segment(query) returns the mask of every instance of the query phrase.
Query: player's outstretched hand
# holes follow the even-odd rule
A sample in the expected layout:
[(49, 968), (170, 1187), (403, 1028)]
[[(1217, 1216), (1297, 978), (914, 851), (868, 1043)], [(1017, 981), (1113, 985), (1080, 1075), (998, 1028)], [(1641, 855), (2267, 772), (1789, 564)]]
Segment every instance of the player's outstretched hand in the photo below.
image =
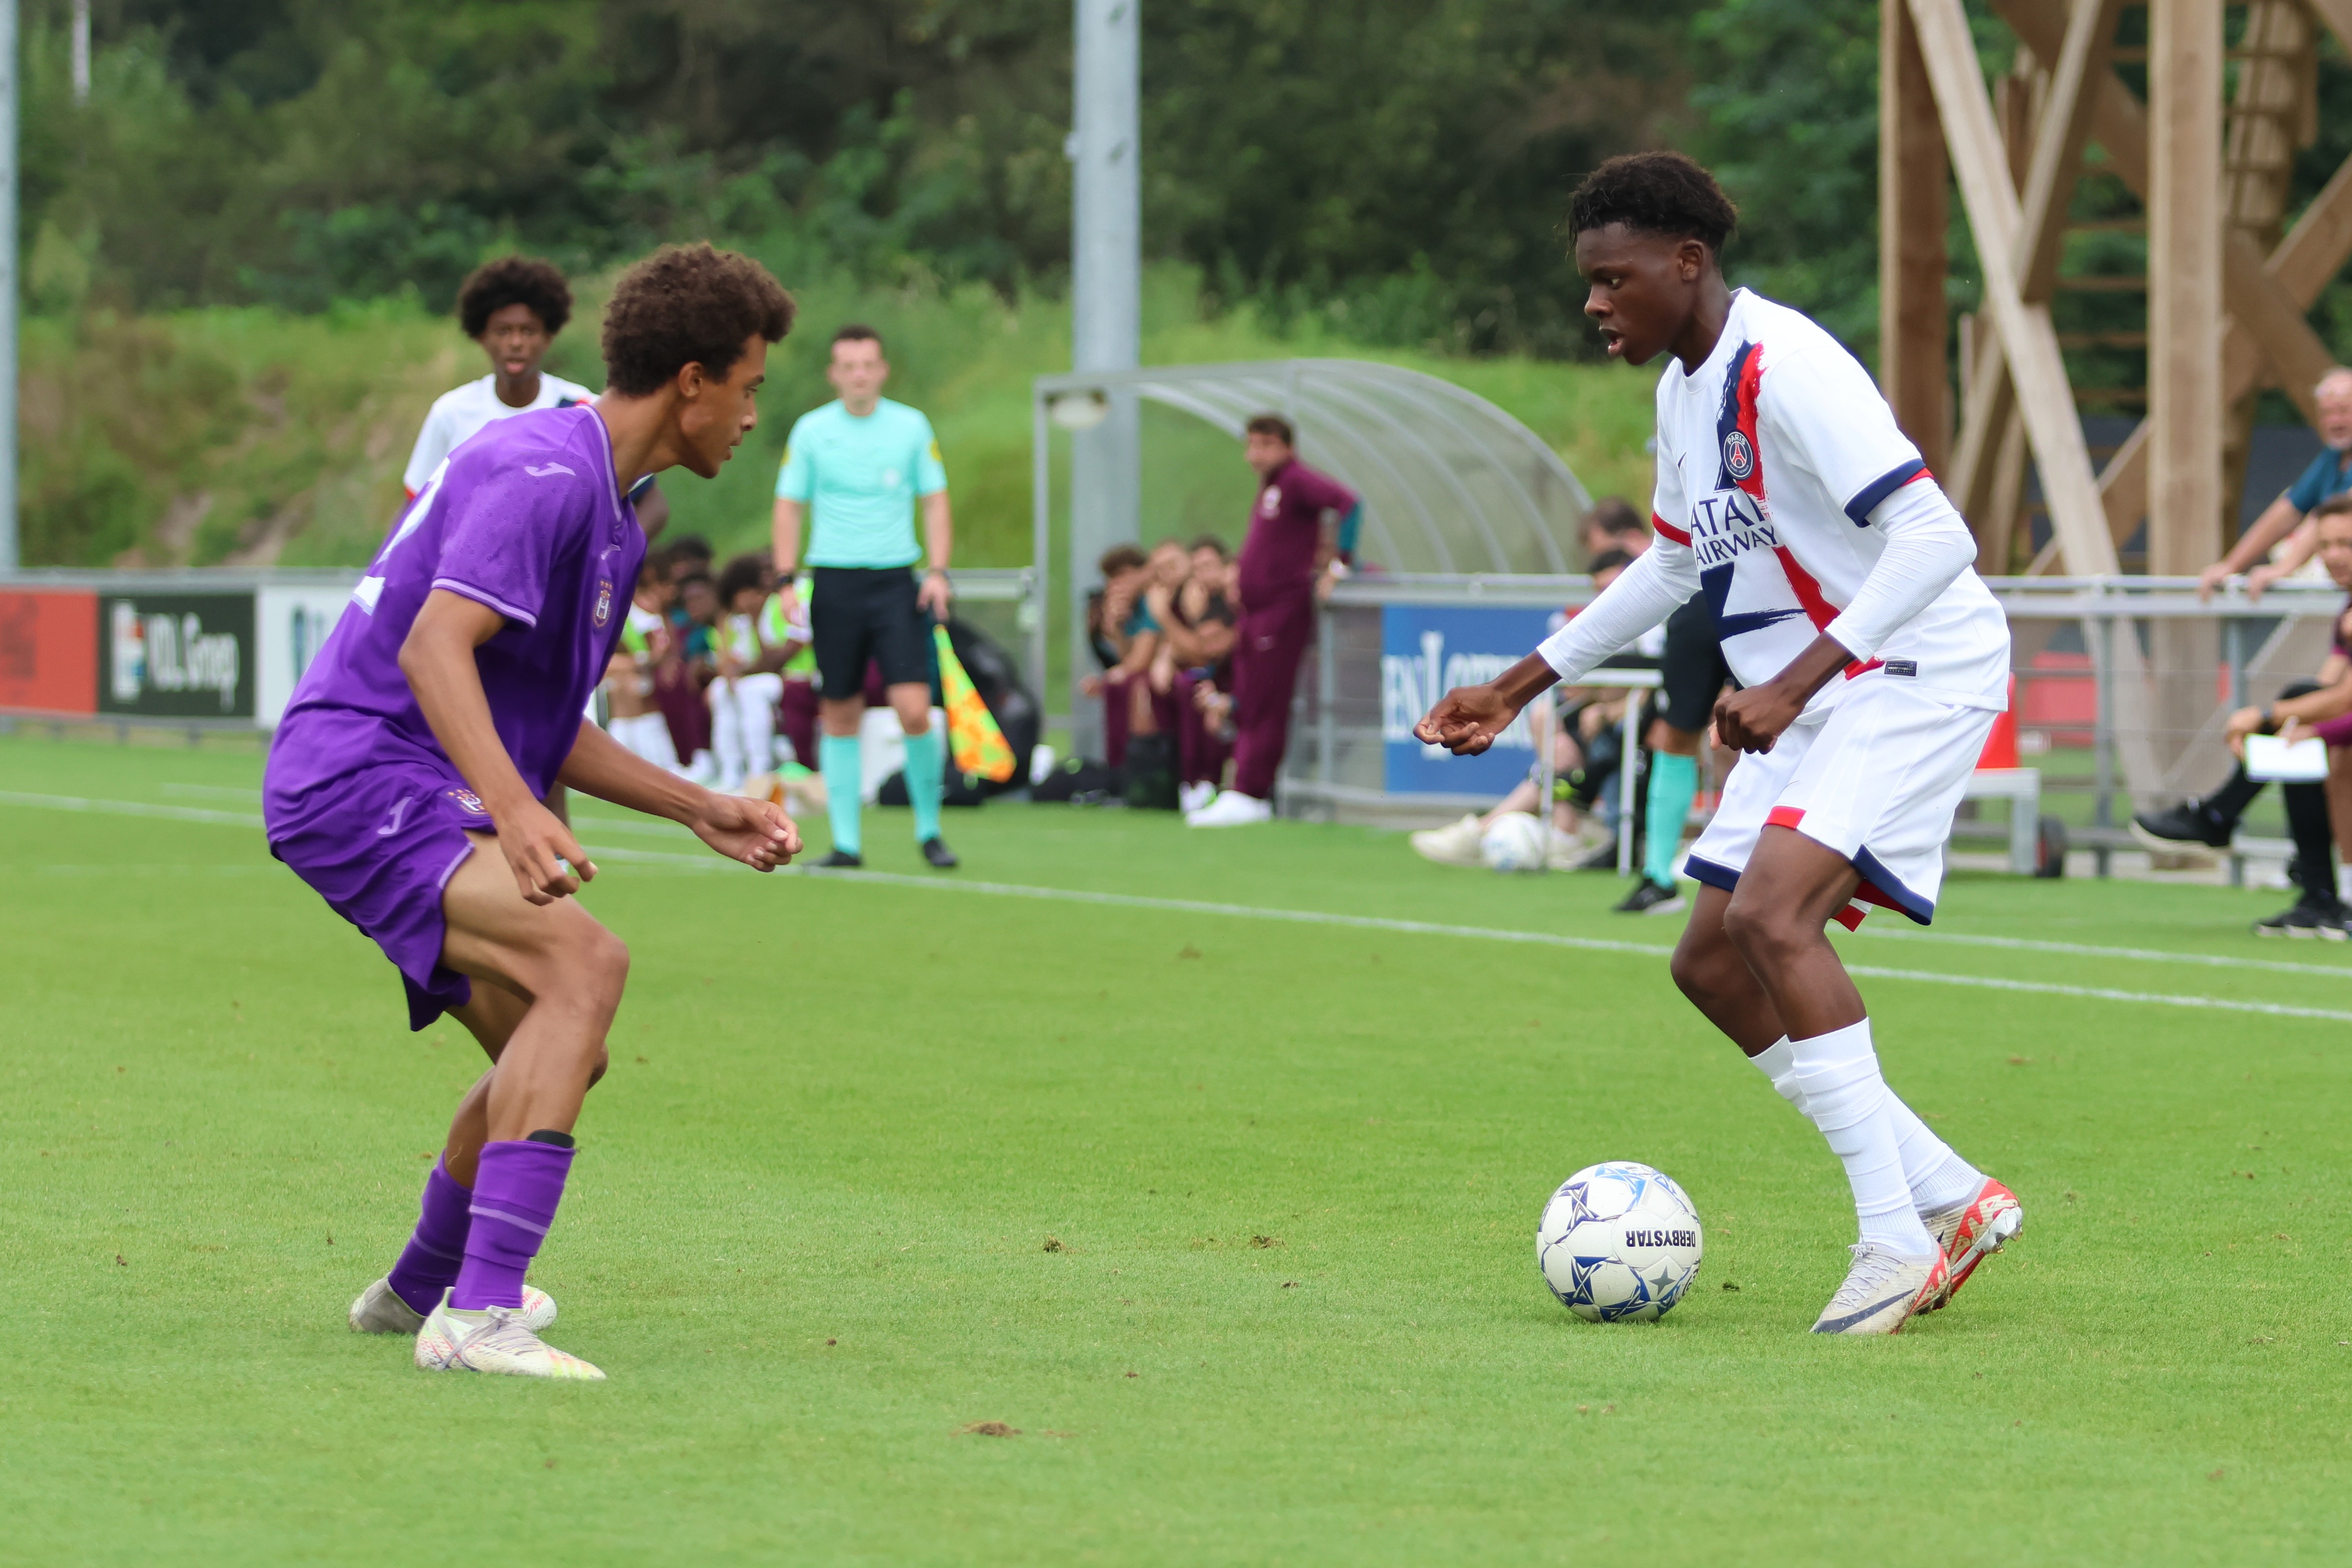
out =
[(1468, 756), (1486, 752), (1517, 716), (1518, 710), (1492, 683), (1453, 689), (1414, 728), (1414, 734), (1426, 744), (1444, 746), (1455, 754)]
[(717, 852), (766, 873), (789, 861), (803, 847), (795, 825), (779, 805), (765, 800), (706, 792), (702, 810), (690, 825), (700, 838)]
[(532, 905), (544, 906), (576, 893), (582, 885), (595, 875), (595, 868), (566, 826), (541, 805), (533, 801), (526, 809), (500, 813), (497, 841), (515, 877), (522, 897)]

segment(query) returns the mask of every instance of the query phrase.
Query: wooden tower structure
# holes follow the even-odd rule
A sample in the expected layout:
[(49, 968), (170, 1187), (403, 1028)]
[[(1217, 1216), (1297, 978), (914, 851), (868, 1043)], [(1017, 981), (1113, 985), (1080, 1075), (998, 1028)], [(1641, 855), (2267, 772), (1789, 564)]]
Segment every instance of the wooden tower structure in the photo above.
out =
[[(2326, 33), (2352, 53), (2352, 0), (1990, 0), (2018, 42), (2013, 67), (1990, 87), (1962, 0), (1882, 0), (1882, 381), (1897, 415), (1976, 531), (1980, 571), (2116, 574), (2121, 545), (2146, 526), (2146, 570), (2157, 575), (2190, 575), (2221, 555), (2258, 390), (2275, 386), (2315, 419), (2314, 389), (2334, 357), (2305, 320), (2308, 309), (2352, 253), (2352, 163), (2286, 225), (2289, 166), (2316, 132), (2316, 48)], [(2110, 346), (2146, 346), (2146, 388), (2076, 388), (2067, 368), (2051, 303), (2067, 291), (2146, 294), (2146, 331), (2094, 335)], [(1983, 296), (1954, 377), (1945, 299), (1948, 189), (1957, 188), (1980, 263)], [(2144, 227), (2147, 257), (2144, 278), (2065, 266), (2069, 230)], [(2146, 411), (2127, 437), (2097, 462), (2084, 435), (2080, 405), (2101, 399)], [(2030, 561), (2016, 535), (2022, 473), (2030, 455), (2052, 526), (2050, 544)], [(2138, 211), (2084, 223), (2072, 216), (2086, 170), (2114, 176)], [(2144, 11), (2146, 45), (2118, 47), (2118, 28), (2130, 10)], [(2116, 67), (2145, 66), (2145, 100)]]

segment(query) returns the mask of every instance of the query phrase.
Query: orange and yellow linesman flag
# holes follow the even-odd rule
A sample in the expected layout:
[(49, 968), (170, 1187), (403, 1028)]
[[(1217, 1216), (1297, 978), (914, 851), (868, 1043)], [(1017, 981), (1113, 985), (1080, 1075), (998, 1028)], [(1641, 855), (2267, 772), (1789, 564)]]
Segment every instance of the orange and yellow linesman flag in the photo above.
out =
[(1011, 780), (1016, 763), (1012, 749), (956, 655), (945, 626), (933, 626), (952, 758), (957, 771), (1001, 784)]

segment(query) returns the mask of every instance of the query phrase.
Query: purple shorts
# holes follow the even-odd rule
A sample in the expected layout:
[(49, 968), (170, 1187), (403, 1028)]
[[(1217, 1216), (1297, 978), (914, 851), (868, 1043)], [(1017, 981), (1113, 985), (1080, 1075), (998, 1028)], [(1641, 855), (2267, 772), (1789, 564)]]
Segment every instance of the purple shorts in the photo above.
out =
[(2331, 748), (2352, 747), (2352, 714), (2347, 714), (2310, 726), (2310, 731), (2322, 740)]
[(446, 1010), (470, 1000), (469, 980), (439, 963), (446, 933), (441, 899), (447, 880), (474, 847), (466, 833), (496, 831), (491, 816), (458, 775), (424, 762), (381, 763), (282, 801), (271, 793), (264, 802), (271, 851), (341, 914), (378, 944), (403, 976), (412, 1030), (424, 1030)]

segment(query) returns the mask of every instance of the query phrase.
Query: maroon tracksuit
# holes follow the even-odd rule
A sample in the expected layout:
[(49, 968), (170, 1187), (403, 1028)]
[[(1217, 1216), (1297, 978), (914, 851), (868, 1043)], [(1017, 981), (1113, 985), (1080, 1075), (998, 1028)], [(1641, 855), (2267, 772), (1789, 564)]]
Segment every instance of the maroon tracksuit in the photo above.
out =
[(1234, 655), (1235, 792), (1260, 799), (1270, 799), (1281, 763), (1297, 671), (1315, 628), (1314, 574), (1322, 516), (1328, 510), (1344, 515), (1359, 502), (1353, 491), (1293, 458), (1264, 481), (1253, 511), (1251, 525), (1238, 561), (1236, 576), (1242, 607)]

